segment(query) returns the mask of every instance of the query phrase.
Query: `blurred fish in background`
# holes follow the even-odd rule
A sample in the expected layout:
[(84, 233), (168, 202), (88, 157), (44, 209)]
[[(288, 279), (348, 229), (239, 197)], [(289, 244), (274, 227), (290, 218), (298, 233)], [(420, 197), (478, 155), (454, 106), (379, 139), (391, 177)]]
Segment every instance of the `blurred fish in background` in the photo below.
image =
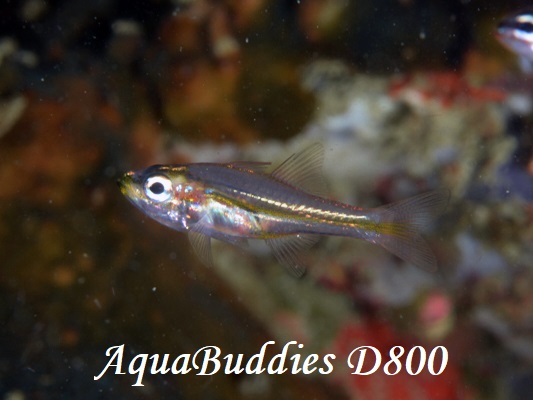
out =
[(505, 46), (518, 55), (521, 68), (525, 73), (533, 73), (533, 8), (530, 7), (505, 17), (499, 24), (497, 30), (497, 37)]

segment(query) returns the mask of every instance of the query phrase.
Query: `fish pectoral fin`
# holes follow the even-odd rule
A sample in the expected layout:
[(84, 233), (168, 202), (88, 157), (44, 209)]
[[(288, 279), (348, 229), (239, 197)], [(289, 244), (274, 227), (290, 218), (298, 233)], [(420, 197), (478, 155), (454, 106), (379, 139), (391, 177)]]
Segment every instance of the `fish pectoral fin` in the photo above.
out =
[(281, 264), (285, 266), (292, 275), (299, 278), (305, 273), (306, 269), (305, 265), (301, 258), (301, 254), (319, 240), (319, 237), (314, 235), (295, 235), (291, 236), (283, 236), (265, 240), (276, 258)]
[(199, 257), (203, 264), (209, 267), (213, 267), (213, 263), (211, 247), (211, 238), (199, 231), (193, 229), (188, 231), (189, 240), (192, 246), (195, 253)]
[(301, 189), (310, 194), (321, 196), (326, 196), (328, 191), (326, 182), (323, 176), (322, 169), (324, 157), (324, 149), (321, 143), (314, 143), (303, 150), (294, 154), (287, 159), (271, 173), (272, 177), (282, 182)]

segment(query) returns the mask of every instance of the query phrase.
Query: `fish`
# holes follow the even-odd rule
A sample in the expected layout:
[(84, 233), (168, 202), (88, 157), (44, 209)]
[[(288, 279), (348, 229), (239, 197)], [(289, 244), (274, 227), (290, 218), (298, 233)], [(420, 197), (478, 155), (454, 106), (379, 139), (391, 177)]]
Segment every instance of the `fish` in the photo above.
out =
[(431, 191), (394, 203), (376, 208), (360, 208), (328, 198), (328, 187), (322, 172), (324, 149), (321, 143), (314, 143), (297, 153), (293, 154), (271, 172), (266, 172), (271, 162), (196, 163), (168, 165), (154, 165), (142, 170), (126, 172), (118, 182), (121, 192), (146, 215), (171, 228), (186, 233), (195, 252), (205, 265), (213, 265), (211, 239), (217, 239), (241, 247), (246, 247), (249, 240), (264, 240), (276, 258), (293, 276), (300, 277), (307, 271), (302, 255), (323, 236), (342, 236), (365, 240), (380, 245), (403, 260), (425, 270), (435, 271), (438, 265), (434, 254), (420, 234), (436, 216), (442, 213), (448, 204), (449, 190), (441, 189)]
[(510, 50), (519, 56), (519, 61), (521, 69), (526, 73), (533, 73), (533, 7), (529, 7), (509, 15), (502, 19), (497, 28), (497, 32), (496, 36), (501, 43)]

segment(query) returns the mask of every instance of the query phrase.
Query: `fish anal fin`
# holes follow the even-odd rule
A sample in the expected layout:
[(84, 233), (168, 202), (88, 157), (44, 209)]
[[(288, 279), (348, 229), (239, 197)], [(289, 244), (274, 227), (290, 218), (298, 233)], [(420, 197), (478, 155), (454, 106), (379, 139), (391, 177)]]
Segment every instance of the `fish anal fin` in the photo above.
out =
[(322, 170), (324, 157), (324, 149), (321, 143), (314, 143), (301, 151), (290, 156), (271, 173), (272, 177), (280, 181), (303, 190), (308, 193), (319, 196), (323, 196), (327, 195), (327, 185), (323, 176)]
[(294, 235), (290, 236), (283, 236), (274, 238), (266, 239), (266, 242), (271, 249), (277, 260), (294, 276), (299, 278), (305, 273), (306, 269), (305, 265), (301, 257), (302, 253), (309, 248), (319, 240), (319, 236), (309, 235)]

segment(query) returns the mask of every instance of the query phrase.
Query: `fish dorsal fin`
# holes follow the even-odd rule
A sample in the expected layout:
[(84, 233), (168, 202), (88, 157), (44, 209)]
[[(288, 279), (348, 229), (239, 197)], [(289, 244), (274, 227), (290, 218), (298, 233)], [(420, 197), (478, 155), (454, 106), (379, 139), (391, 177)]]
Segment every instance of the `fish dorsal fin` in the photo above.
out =
[(324, 156), (324, 149), (321, 143), (314, 143), (303, 150), (292, 155), (280, 165), (271, 173), (272, 177), (280, 181), (303, 190), (311, 194), (324, 197), (327, 193), (327, 186), (322, 171)]
[(308, 249), (319, 240), (319, 237), (314, 235), (303, 235), (299, 234), (294, 236), (286, 236), (268, 239), (265, 241), (271, 249), (278, 262), (285, 266), (292, 275), (296, 277), (301, 277), (305, 272), (306, 268), (301, 258), (301, 253)]

